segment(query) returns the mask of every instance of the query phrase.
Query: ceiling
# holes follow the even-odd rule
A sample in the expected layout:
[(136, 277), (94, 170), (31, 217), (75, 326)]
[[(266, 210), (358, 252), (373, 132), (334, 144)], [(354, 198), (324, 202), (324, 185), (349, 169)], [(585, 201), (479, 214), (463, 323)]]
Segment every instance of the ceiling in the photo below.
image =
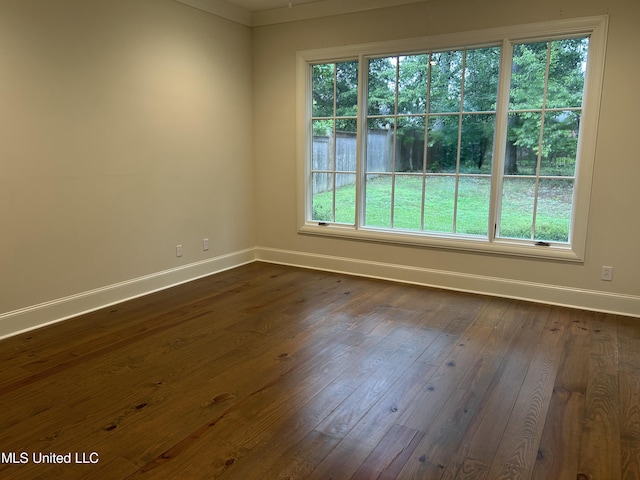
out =
[(252, 12), (261, 11), (270, 9), (286, 7), (309, 3), (320, 2), (325, 0), (223, 0), (226, 2), (243, 8)]
[(315, 18), (396, 6), (412, 3), (417, 3), (428, 0), (176, 0), (176, 1), (249, 26), (257, 26)]

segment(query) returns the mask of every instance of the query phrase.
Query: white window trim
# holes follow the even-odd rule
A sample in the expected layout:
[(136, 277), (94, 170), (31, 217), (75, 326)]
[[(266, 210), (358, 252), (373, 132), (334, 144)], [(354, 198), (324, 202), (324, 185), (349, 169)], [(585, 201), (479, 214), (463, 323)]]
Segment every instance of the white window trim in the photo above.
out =
[[(459, 33), (375, 43), (301, 51), (297, 52), (296, 120), (297, 191), (298, 195), (298, 233), (320, 235), (387, 243), (400, 244), (580, 262), (584, 261), (593, 170), (595, 156), (608, 24), (608, 16), (596, 16)], [(517, 42), (576, 34), (589, 34), (590, 41), (580, 134), (581, 140), (578, 153), (580, 160), (576, 175), (570, 245), (556, 244), (537, 246), (530, 241), (479, 238), (471, 236), (428, 234), (337, 224), (321, 225), (317, 222), (309, 222), (310, 207), (307, 192), (309, 188), (309, 159), (311, 154), (311, 137), (307, 123), (311, 113), (311, 104), (308, 93), (311, 89), (311, 70), (308, 64), (359, 59), (362, 66), (364, 56), (403, 54), (439, 49), (451, 49), (489, 44), (508, 44)], [(359, 204), (361, 195), (357, 195), (356, 208), (361, 217), (363, 207)], [(359, 75), (359, 92), (363, 91), (363, 75)], [(503, 94), (509, 89), (501, 85)], [(361, 188), (359, 173), (357, 188)], [(500, 81), (509, 80), (505, 74)], [(492, 208), (497, 200), (492, 197)], [(504, 145), (498, 145), (498, 149), (504, 149)], [(498, 175), (493, 175), (494, 183)]]

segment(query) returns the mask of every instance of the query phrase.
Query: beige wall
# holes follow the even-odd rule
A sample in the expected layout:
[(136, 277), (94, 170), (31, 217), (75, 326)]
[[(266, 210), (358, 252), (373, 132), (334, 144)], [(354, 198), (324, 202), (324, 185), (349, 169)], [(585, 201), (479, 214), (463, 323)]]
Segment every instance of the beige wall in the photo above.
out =
[[(0, 314), (160, 272), (255, 245), (252, 156), (251, 33), (249, 28), (169, 0), (1, 0), (0, 5), (0, 279)], [(210, 238), (210, 251), (202, 252), (201, 239)], [(183, 244), (184, 256), (176, 259), (175, 245)]]
[[(640, 134), (640, 90), (637, 86), (640, 70), (634, 51), (640, 43), (640, 2), (625, 0), (543, 0), (532, 2), (505, 0), (433, 0), (426, 2), (386, 9), (255, 28), (253, 39), (254, 76), (254, 113), (257, 184), (257, 209), (258, 245), (268, 248), (310, 254), (405, 265), (464, 275), (468, 277), (482, 276), (557, 287), (554, 292), (561, 295), (563, 291), (605, 292), (609, 300), (621, 295), (636, 308), (640, 297), (640, 225), (638, 210), (640, 206), (640, 151), (637, 147), (637, 139)], [(608, 47), (585, 263), (579, 264), (379, 244), (300, 235), (296, 231), (295, 88), (296, 75), (295, 64), (296, 50), (302, 50), (470, 30), (532, 22), (610, 14)], [(602, 265), (614, 266), (614, 282), (604, 282), (599, 279)]]

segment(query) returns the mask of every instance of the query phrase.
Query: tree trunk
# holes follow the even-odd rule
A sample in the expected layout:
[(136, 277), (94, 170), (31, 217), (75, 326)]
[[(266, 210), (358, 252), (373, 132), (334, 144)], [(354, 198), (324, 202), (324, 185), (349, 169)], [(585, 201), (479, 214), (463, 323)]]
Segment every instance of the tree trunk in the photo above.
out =
[(513, 142), (509, 142), (506, 149), (505, 168), (505, 174), (510, 175), (514, 175), (518, 173), (517, 162), (516, 163), (517, 153), (517, 146)]

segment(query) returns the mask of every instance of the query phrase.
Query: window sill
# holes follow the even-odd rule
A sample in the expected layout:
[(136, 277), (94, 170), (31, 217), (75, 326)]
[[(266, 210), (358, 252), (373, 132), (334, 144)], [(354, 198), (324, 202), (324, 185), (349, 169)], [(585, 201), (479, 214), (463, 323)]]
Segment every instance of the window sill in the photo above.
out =
[(538, 245), (515, 240), (511, 241), (505, 239), (495, 240), (491, 242), (481, 237), (455, 237), (432, 234), (417, 234), (412, 232), (392, 231), (367, 227), (357, 229), (351, 226), (336, 224), (325, 224), (309, 223), (301, 226), (297, 231), (301, 234), (315, 235), (380, 243), (431, 248), (510, 256), (534, 258), (570, 262), (582, 262), (583, 258), (571, 246), (562, 244)]

